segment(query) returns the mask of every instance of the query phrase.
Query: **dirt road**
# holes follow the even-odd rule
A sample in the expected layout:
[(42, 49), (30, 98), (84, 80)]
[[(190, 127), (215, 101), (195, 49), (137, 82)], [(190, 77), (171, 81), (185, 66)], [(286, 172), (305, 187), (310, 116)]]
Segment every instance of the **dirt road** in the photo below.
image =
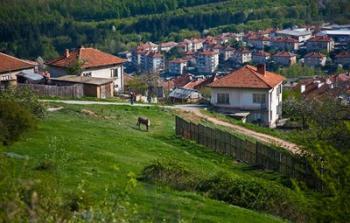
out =
[[(254, 139), (261, 142), (278, 146), (290, 151), (291, 152), (297, 154), (302, 152), (299, 146), (295, 144), (279, 138), (266, 134), (257, 132), (246, 128), (241, 126), (226, 122), (211, 116), (202, 113), (201, 110), (206, 106), (194, 105), (176, 105), (174, 106), (159, 106), (164, 107), (172, 109), (178, 109), (182, 111), (190, 112), (194, 115), (198, 117), (206, 120), (215, 124), (227, 127), (231, 129), (238, 134), (246, 136)], [(87, 105), (91, 104), (108, 105), (130, 105), (129, 103), (115, 102), (109, 102), (89, 101), (67, 100), (42, 100), (48, 102), (56, 102), (70, 104), (74, 104)], [(151, 104), (135, 104), (132, 106), (154, 106)]]

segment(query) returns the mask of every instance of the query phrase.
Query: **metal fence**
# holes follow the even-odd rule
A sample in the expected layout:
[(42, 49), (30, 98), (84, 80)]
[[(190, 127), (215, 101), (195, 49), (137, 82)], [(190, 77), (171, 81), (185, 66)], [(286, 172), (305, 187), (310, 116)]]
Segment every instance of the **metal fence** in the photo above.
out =
[(30, 89), (37, 94), (41, 96), (54, 97), (60, 97), (79, 98), (83, 96), (84, 96), (84, 92), (83, 85), (79, 84), (72, 85), (68, 86), (45, 85), (37, 84), (17, 84), (18, 88), (28, 88)]
[(219, 153), (230, 156), (235, 159), (257, 167), (258, 168), (276, 171), (286, 176), (302, 180), (310, 186), (317, 188), (321, 187), (320, 183), (309, 163), (308, 163), (306, 158), (298, 156), (282, 150), (257, 142), (256, 143), (246, 140), (244, 140), (234, 135), (219, 129), (207, 127), (200, 124), (195, 124), (185, 120), (177, 116), (176, 119), (176, 135), (195, 141), (200, 144), (210, 148)]

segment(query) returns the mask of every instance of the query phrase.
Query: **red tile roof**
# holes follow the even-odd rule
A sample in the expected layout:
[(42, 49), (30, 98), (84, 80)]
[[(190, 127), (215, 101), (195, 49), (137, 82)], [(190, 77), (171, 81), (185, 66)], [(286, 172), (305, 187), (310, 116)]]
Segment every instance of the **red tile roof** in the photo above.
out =
[(187, 60), (180, 58), (175, 59), (168, 62), (170, 63), (174, 63), (178, 64), (183, 63), (187, 63)]
[(204, 51), (199, 53), (200, 55), (209, 56), (213, 56), (219, 54), (217, 52), (213, 51)]
[(2, 73), (6, 73), (10, 72), (17, 71), (21, 70), (34, 68), (35, 66), (34, 62), (23, 60), (17, 58), (0, 52), (0, 74)]
[(293, 43), (297, 43), (299, 42), (295, 39), (290, 37), (279, 37), (272, 40), (274, 42), (278, 42)]
[(192, 77), (190, 75), (186, 74), (184, 75), (180, 75), (182, 76), (177, 77), (173, 80), (174, 84), (174, 87), (182, 87), (184, 86), (191, 81), (192, 81)]
[(305, 58), (322, 58), (326, 57), (326, 56), (319, 52), (311, 52), (307, 54), (306, 53)]
[(308, 42), (330, 42), (332, 40), (329, 36), (325, 35), (323, 36), (316, 36), (309, 39)]
[(214, 88), (251, 88), (266, 89), (270, 89), (276, 86), (286, 79), (282, 76), (271, 72), (266, 71), (264, 75), (257, 72), (257, 68), (249, 65), (247, 65), (227, 75), (222, 78), (217, 80), (207, 86)]
[(271, 54), (267, 52), (263, 51), (257, 51), (253, 53), (254, 56), (269, 57)]
[(81, 48), (68, 52), (68, 54), (66, 53), (62, 56), (47, 63), (49, 65), (53, 66), (66, 68), (77, 62), (79, 59), (83, 63), (81, 67), (84, 69), (91, 68), (100, 67), (124, 63), (126, 60), (120, 58), (93, 48), (87, 48), (81, 47)]
[(348, 51), (345, 51), (341, 52), (334, 57), (338, 58), (349, 58), (350, 56), (350, 52)]
[(190, 89), (194, 89), (203, 82), (206, 80), (204, 79), (195, 79), (197, 80), (192, 80), (192, 81), (187, 83), (187, 84), (183, 86), (183, 88)]
[(272, 56), (274, 57), (292, 57), (296, 56), (296, 55), (290, 52), (289, 52), (283, 51), (285, 52), (277, 52), (277, 53)]

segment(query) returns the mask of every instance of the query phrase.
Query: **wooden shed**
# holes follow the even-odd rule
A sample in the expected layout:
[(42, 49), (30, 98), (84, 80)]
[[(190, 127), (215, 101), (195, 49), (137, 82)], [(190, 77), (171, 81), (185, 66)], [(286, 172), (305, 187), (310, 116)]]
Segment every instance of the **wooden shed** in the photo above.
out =
[(77, 84), (82, 84), (83, 86), (84, 92), (84, 96), (94, 97), (99, 98), (106, 98), (113, 97), (113, 79), (88, 77), (80, 76), (66, 75), (68, 76), (64, 76), (56, 78), (51, 79), (53, 84), (63, 86)]

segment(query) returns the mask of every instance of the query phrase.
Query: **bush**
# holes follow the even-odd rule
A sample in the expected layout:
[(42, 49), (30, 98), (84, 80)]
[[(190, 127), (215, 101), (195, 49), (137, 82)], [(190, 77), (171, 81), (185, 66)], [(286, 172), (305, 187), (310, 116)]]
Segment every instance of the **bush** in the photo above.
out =
[(308, 207), (304, 201), (304, 197), (299, 196), (299, 194), (289, 189), (284, 188), (271, 182), (267, 184), (253, 179), (244, 179), (232, 176), (219, 172), (215, 176), (211, 177), (200, 176), (197, 174), (189, 171), (177, 163), (172, 161), (157, 161), (152, 164), (145, 167), (139, 180), (145, 181), (151, 183), (158, 183), (169, 186), (175, 189), (199, 192), (211, 198), (247, 208), (265, 212), (298, 222), (309, 222), (307, 213)]
[(7, 100), (0, 99), (0, 125), (1, 129), (0, 134), (1, 144), (7, 145), (13, 142), (18, 139), (21, 134), (28, 130), (36, 128), (37, 121), (30, 111), (16, 102)]
[(46, 109), (44, 105), (44, 104), (39, 101), (39, 97), (31, 90), (28, 88), (19, 88), (21, 89), (13, 88), (9, 88), (4, 91), (0, 91), (0, 100), (6, 100), (15, 101), (19, 104), (24, 107), (38, 118), (42, 118), (44, 117), (46, 113)]

